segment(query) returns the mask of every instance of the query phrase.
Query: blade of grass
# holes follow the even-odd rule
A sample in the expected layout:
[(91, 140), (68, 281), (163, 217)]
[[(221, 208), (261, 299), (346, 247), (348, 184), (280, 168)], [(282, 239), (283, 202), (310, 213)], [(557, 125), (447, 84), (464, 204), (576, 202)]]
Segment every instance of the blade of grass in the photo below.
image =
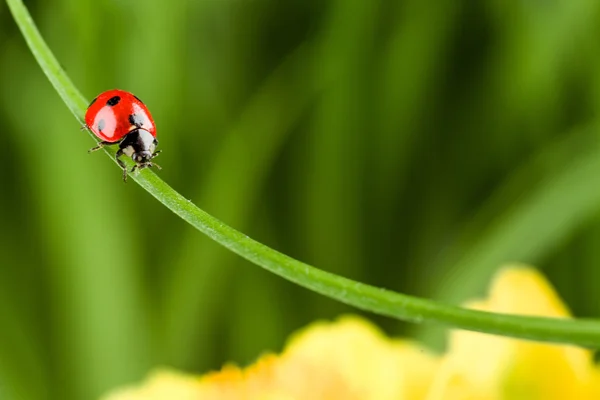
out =
[[(329, 265), (332, 271), (337, 272), (342, 270), (354, 277), (360, 277), (361, 264), (364, 259), (363, 222), (360, 212), (364, 194), (361, 179), (364, 169), (364, 138), (361, 134), (367, 127), (365, 110), (362, 105), (369, 92), (368, 86), (361, 76), (370, 72), (371, 62), (373, 58), (377, 21), (381, 6), (381, 0), (364, 1), (360, 0), (339, 0), (332, 2), (322, 33), (323, 38), (317, 47), (317, 59), (313, 66), (313, 86), (325, 88), (319, 99), (307, 142), (311, 157), (300, 165), (303, 171), (305, 190), (301, 190), (297, 200), (306, 242), (307, 254), (316, 263)], [(329, 308), (327, 304), (318, 304), (319, 309)]]
[[(198, 195), (204, 207), (218, 214), (229, 223), (244, 226), (249, 218), (274, 158), (294, 124), (298, 121), (315, 96), (314, 89), (303, 80), (302, 73), (312, 60), (313, 49), (301, 44), (275, 69), (248, 103), (239, 118), (227, 132), (226, 137), (218, 153), (208, 169), (209, 173)], [(171, 279), (167, 283), (167, 292), (165, 310), (167, 352), (178, 365), (187, 361), (195, 354), (204, 354), (211, 345), (197, 340), (200, 327), (209, 331), (216, 321), (218, 310), (210, 305), (223, 301), (223, 289), (235, 264), (227, 258), (234, 255), (220, 247), (205, 245), (211, 242), (200, 242), (194, 229), (181, 239), (181, 245), (173, 262)], [(204, 266), (201, 270), (187, 261), (194, 260)], [(230, 199), (223, 203), (222, 198)], [(233, 158), (237, 163), (230, 163)], [(235, 185), (228, 184), (235, 181)]]
[[(437, 300), (448, 302), (460, 302), (479, 294), (484, 286), (500, 265), (517, 260), (534, 264), (554, 251), (597, 213), (600, 206), (600, 188), (592, 184), (600, 167), (600, 148), (597, 138), (598, 125), (594, 124), (586, 128), (574, 130), (568, 137), (551, 142), (515, 171), (495, 192), (464, 226), (462, 234), (421, 279), (425, 292), (433, 292)], [(441, 340), (441, 332), (423, 327), (417, 336), (426, 341)], [(438, 282), (431, 282), (431, 274), (439, 277)]]
[[(535, 317), (514, 316), (471, 310), (388, 291), (332, 274), (296, 260), (272, 249), (252, 239), (198, 208), (151, 172), (146, 170), (132, 178), (141, 186), (163, 204), (183, 219), (220, 244), (250, 261), (274, 273), (311, 290), (358, 308), (398, 319), (415, 322), (437, 322), (464, 329), (534, 340), (568, 343), (596, 348), (600, 347), (600, 321), (569, 320)], [(10, 9), (36, 59), (62, 98), (78, 120), (82, 121), (86, 102), (62, 69), (36, 28), (27, 10), (20, 0), (7, 0)], [(114, 151), (107, 149), (108, 155), (114, 155)]]
[[(444, 301), (463, 301), (466, 296), (471, 297), (492, 275), (499, 265), (516, 259), (528, 262), (534, 262), (551, 252), (600, 210), (600, 186), (589, 183), (596, 179), (600, 163), (600, 149), (597, 138), (597, 124), (588, 128), (573, 132), (567, 139), (553, 142), (515, 173), (490, 199), (467, 226), (461, 242), (446, 259), (448, 264), (442, 263), (437, 268), (446, 284), (440, 285), (436, 297)], [(539, 181), (538, 185), (531, 185), (531, 181)]]
[(380, 123), (379, 134), (372, 135), (378, 161), (374, 165), (374, 189), (372, 197), (377, 203), (379, 225), (386, 225), (384, 221), (387, 220), (401, 199), (391, 194), (402, 193), (401, 189), (406, 184), (407, 174), (414, 151), (414, 144), (420, 132), (422, 121), (428, 119), (433, 88), (440, 85), (443, 72), (437, 67), (443, 63), (455, 34), (453, 30), (459, 20), (456, 16), (464, 5), (458, 2), (442, 2), (432, 9), (430, 5), (419, 1), (404, 2), (395, 19), (395, 28), (390, 41), (385, 49), (380, 68), (376, 74), (379, 78), (377, 86), (378, 110), (377, 119)]
[[(23, 321), (12, 301), (14, 299), (5, 292), (0, 290), (0, 341), (0, 382), (0, 399), (46, 399), (49, 388), (44, 364), (40, 358), (35, 340), (29, 330), (31, 326)], [(9, 261), (2, 266), (18, 266), (17, 262), (11, 263)]]

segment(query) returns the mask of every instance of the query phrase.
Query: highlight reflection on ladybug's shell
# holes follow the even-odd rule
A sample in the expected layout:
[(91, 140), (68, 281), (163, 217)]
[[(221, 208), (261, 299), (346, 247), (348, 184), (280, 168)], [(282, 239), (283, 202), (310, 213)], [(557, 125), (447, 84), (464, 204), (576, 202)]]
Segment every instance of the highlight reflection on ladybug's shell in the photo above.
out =
[(85, 122), (88, 128), (98, 137), (102, 140), (107, 142), (114, 143), (119, 141), (126, 135), (133, 130), (141, 128), (149, 132), (152, 136), (156, 137), (156, 133), (155, 124), (149, 111), (142, 101), (134, 95), (128, 92), (120, 90), (109, 90), (101, 94), (92, 101), (87, 110), (85, 116)]

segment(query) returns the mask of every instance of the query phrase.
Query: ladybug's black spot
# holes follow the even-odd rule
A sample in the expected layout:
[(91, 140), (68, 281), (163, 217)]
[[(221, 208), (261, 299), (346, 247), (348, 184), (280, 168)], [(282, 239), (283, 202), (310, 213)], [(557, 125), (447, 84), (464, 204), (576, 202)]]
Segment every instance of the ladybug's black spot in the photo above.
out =
[(106, 120), (102, 119), (98, 122), (97, 129), (98, 127), (98, 131), (102, 131), (104, 129), (105, 125), (105, 121)]
[(88, 108), (90, 107), (96, 102), (97, 98), (97, 97), (93, 99), (89, 105)]
[(136, 99), (143, 104), (143, 101), (136, 96), (134, 94), (134, 98)]
[(145, 120), (143, 116), (139, 114), (130, 114), (128, 118), (131, 125), (134, 125), (139, 128), (144, 124)]
[(118, 96), (115, 96), (111, 98), (105, 103), (109, 106), (114, 106), (119, 103), (119, 101), (122, 99)]

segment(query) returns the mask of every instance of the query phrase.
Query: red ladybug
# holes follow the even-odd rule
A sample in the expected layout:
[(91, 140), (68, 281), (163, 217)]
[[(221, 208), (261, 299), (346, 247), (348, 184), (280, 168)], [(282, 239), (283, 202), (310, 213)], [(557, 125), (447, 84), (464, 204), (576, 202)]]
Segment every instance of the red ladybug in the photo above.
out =
[(92, 152), (98, 150), (107, 145), (119, 144), (119, 149), (116, 154), (116, 160), (123, 170), (123, 180), (127, 180), (127, 167), (120, 158), (123, 154), (132, 158), (136, 163), (130, 172), (154, 166), (160, 169), (158, 165), (150, 161), (161, 152), (155, 150), (158, 144), (155, 125), (149, 110), (139, 98), (128, 92), (116, 89), (103, 92), (92, 101), (88, 107), (85, 116), (86, 127), (102, 140), (96, 146), (88, 151)]

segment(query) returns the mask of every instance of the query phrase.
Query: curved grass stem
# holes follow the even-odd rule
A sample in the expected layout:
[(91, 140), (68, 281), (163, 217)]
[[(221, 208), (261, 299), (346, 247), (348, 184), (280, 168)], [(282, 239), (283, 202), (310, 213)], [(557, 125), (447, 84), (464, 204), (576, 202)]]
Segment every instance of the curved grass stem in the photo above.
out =
[[(197, 207), (169, 186), (152, 172), (147, 169), (131, 177), (159, 201), (191, 225), (225, 247), (252, 262), (282, 277), (311, 290), (360, 309), (406, 321), (439, 323), (458, 328), (534, 340), (575, 344), (588, 347), (600, 348), (600, 322), (516, 316), (471, 310), (439, 303), (378, 288), (323, 271), (278, 252), (254, 240), (225, 224)], [(65, 103), (81, 124), (87, 103), (68, 77), (44, 41), (21, 0), (7, 0), (8, 5), (35, 58)], [(106, 152), (114, 159), (114, 150), (105, 147)]]

